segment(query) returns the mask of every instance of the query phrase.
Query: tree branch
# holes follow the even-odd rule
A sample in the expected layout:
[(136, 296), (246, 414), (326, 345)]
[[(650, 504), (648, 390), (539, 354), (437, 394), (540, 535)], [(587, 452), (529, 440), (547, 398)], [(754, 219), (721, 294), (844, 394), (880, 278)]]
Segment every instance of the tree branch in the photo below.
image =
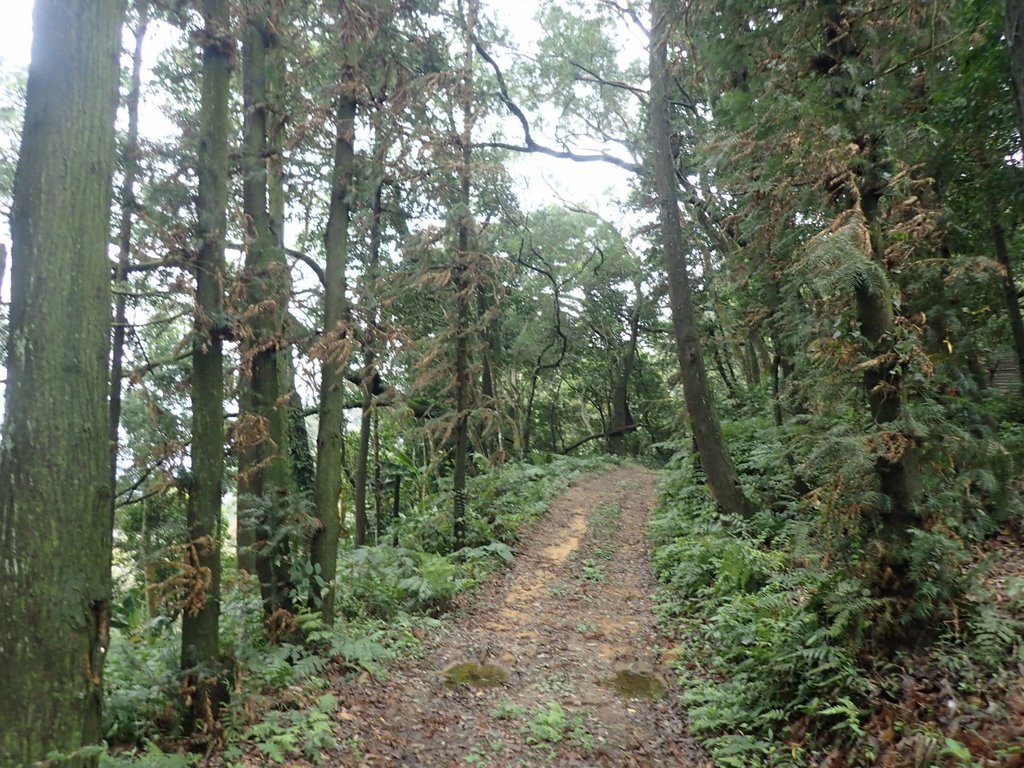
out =
[(590, 435), (564, 448), (561, 453), (567, 454), (588, 442), (601, 438), (605, 438), (625, 434), (637, 430), (643, 426), (640, 424), (631, 424), (619, 428)]
[(503, 149), (514, 152), (543, 154), (551, 157), (579, 162), (605, 162), (638, 174), (642, 168), (637, 164), (612, 155), (602, 154), (583, 154), (551, 148), (540, 144), (533, 138), (528, 118), (511, 97), (501, 68), (479, 41), (474, 36), (473, 43), (479, 55), (494, 71), (499, 87), (499, 98), (518, 121), (522, 129), (524, 145), (516, 145), (504, 142), (488, 142), (474, 143), (472, 147)]
[[(323, 268), (313, 259), (305, 253), (291, 248), (283, 248), (285, 254), (305, 264), (315, 275), (318, 279), (321, 285), (325, 285), (325, 277)], [(244, 245), (236, 243), (227, 243), (226, 247), (232, 250), (244, 253), (246, 249)]]
[(576, 80), (583, 82), (589, 82), (600, 85), (605, 85), (611, 87), (628, 91), (645, 99), (649, 97), (649, 92), (645, 89), (630, 84), (619, 80), (607, 80), (598, 73), (591, 69), (586, 67), (575, 61), (570, 61), (570, 64), (584, 73), (587, 77), (576, 76)]
[(310, 257), (306, 254), (297, 250), (286, 248), (285, 251), (286, 255), (293, 257), (304, 264), (315, 274), (322, 286), (325, 286), (326, 280), (323, 268)]

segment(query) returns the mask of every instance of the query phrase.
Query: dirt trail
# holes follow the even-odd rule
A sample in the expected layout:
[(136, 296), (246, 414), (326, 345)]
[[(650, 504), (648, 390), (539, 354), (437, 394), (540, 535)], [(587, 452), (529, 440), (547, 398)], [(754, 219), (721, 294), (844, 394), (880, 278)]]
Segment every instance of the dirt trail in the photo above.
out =
[[(343, 766), (591, 766), (706, 766), (706, 762), (685, 734), (668, 671), (661, 668), (661, 647), (649, 595), (652, 586), (645, 543), (646, 520), (654, 498), (655, 474), (627, 466), (583, 477), (554, 503), (548, 516), (522, 541), (512, 568), (469, 597), (464, 613), (427, 642), (425, 658), (397, 667), (386, 682), (368, 682), (340, 695), (347, 708), (340, 713), (339, 740), (344, 746), (330, 761)], [(475, 677), (481, 668), (491, 685), (453, 682), (452, 678)]]

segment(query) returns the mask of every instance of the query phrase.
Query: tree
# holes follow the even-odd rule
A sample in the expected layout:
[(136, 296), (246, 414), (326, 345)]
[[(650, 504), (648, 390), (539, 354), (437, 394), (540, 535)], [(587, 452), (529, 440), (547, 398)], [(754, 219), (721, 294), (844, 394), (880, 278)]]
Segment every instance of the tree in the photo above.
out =
[[(1018, 119), (1018, 129), (1019, 147), (1024, 148), (1024, 2), (1020, 0), (1005, 0), (1004, 6), (1006, 26), (1006, 36), (1009, 52), (1011, 80)], [(1019, 369), (1024, 373), (1024, 323), (1022, 319), (1018, 294), (1014, 280), (1014, 272), (1007, 245), (1005, 230), (997, 210), (993, 210), (990, 228), (997, 257), (1004, 271), (1003, 279), (1004, 295)]]
[(467, 0), (459, 3), (459, 14), (464, 25), (465, 49), (460, 96), (462, 111), (462, 129), (458, 137), (457, 146), (459, 151), (458, 170), (459, 191), (456, 214), (457, 222), (457, 249), (453, 274), (453, 288), (455, 295), (455, 405), (453, 491), (453, 513), (454, 549), (461, 549), (466, 544), (466, 484), (470, 395), (471, 384), (469, 367), (470, 301), (473, 288), (468, 278), (473, 221), (472, 216), (472, 134), (475, 122), (474, 107), (474, 81), (473, 77), (474, 53), (473, 40), (478, 12), (477, 0)]
[(109, 437), (112, 457), (111, 465), (112, 481), (116, 489), (117, 464), (123, 389), (123, 367), (125, 342), (127, 331), (128, 273), (131, 258), (132, 230), (137, 204), (135, 195), (139, 166), (139, 115), (143, 61), (143, 49), (150, 16), (149, 0), (139, 0), (136, 4), (138, 18), (130, 84), (126, 100), (128, 128), (123, 155), (123, 176), (120, 192), (120, 220), (118, 230), (118, 259), (114, 277), (121, 291), (116, 291), (111, 348)]
[[(320, 605), (325, 623), (332, 624), (334, 619), (334, 593), (332, 585), (335, 575), (340, 531), (339, 498), (342, 482), (342, 462), (347, 354), (349, 310), (347, 295), (346, 267), (348, 263), (350, 210), (354, 186), (355, 166), (354, 140), (357, 105), (351, 73), (351, 64), (345, 61), (339, 69), (339, 91), (335, 97), (334, 116), (335, 138), (330, 198), (325, 240), (324, 313), (321, 361), (320, 400), (314, 504), (318, 527), (310, 544), (310, 559), (313, 570), (311, 592)], [(356, 542), (365, 543), (366, 521), (365, 506), (361, 519), (357, 517)], [(339, 23), (345, 25), (342, 37), (352, 34), (351, 21), (342, 14)]]
[(110, 271), (106, 253), (115, 151), (114, 119), (117, 100), (120, 31), (126, 8), (125, 0), (37, 0), (34, 12), (35, 34), (27, 88), (25, 124), (14, 188), (11, 328), (3, 443), (0, 452), (0, 588), (4, 618), (0, 630), (0, 763), (22, 767), (44, 760), (51, 751), (72, 755), (71, 765), (94, 765), (96, 760), (78, 751), (99, 741), (103, 665), (110, 625), (111, 495), (107, 400), (110, 317)]
[(268, 146), (269, 122), (272, 116), (270, 83), (279, 76), (278, 15), (282, 6), (277, 0), (261, 0), (248, 7), (243, 45), (244, 149), (243, 204), (246, 220), (246, 256), (243, 280), (245, 297), (239, 325), (241, 329), (240, 414), (237, 436), (239, 452), (239, 534), (240, 564), (255, 567), (260, 583), (267, 620), (282, 610), (291, 612), (288, 523), (293, 491), (287, 449), (287, 393), (282, 392), (284, 356), (287, 352), (283, 331), (290, 294), (290, 275), (283, 251), (271, 226), (269, 156), (280, 148)]
[(228, 329), (224, 307), (225, 246), (229, 176), (229, 95), (235, 43), (231, 30), (231, 0), (206, 0), (203, 6), (202, 71), (197, 211), (200, 248), (194, 264), (195, 292), (191, 389), (192, 422), (191, 479), (188, 498), (185, 560), (193, 586), (183, 611), (181, 658), (188, 704), (184, 726), (189, 735), (198, 728), (213, 729), (227, 691), (221, 676), (219, 652), (221, 503), (224, 468), (224, 365), (223, 340)]
[(1004, 0), (1004, 7), (1006, 27), (1006, 38), (1008, 43), (1011, 80), (1019, 119), (1020, 139), (1024, 146), (1024, 2), (1020, 0)]
[(651, 0), (650, 71), (651, 90), (649, 112), (652, 170), (658, 202), (661, 243), (668, 282), (677, 358), (680, 366), (687, 409), (697, 447), (708, 483), (717, 502), (725, 513), (744, 517), (750, 514), (751, 508), (723, 439), (706, 373), (683, 241), (679, 209), (679, 192), (673, 155), (670, 104), (671, 75), (668, 64), (668, 44), (672, 21), (668, 4), (659, 0)]

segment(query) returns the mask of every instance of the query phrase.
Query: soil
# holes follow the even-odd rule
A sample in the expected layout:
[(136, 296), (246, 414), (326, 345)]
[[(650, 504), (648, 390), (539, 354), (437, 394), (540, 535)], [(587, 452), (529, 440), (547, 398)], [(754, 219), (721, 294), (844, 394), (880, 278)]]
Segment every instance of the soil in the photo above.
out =
[(710, 765), (688, 735), (664, 649), (672, 644), (659, 634), (651, 600), (652, 584), (645, 534), (657, 476), (638, 467), (622, 467), (578, 478), (520, 543), (513, 565), (467, 597), (438, 632), (426, 640), (424, 657), (397, 665), (385, 681), (364, 680), (344, 684), (338, 694), (343, 705), (337, 713), (339, 751), (326, 757), (325, 764), (341, 766), (639, 766), (679, 766), (697, 768)]

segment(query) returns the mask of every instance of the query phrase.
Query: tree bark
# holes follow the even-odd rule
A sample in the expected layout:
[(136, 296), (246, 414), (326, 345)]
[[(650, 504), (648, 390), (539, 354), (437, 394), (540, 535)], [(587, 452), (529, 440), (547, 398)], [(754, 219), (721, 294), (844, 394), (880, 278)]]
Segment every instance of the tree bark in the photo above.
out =
[(752, 390), (760, 385), (762, 378), (762, 370), (758, 352), (758, 346), (761, 342), (759, 337), (759, 333), (757, 329), (750, 329), (747, 334), (745, 342), (743, 346), (744, 368), (748, 389)]
[[(880, 208), (886, 171), (881, 153), (882, 137), (874, 135), (864, 126), (866, 118), (851, 107), (848, 96), (854, 87), (846, 68), (837, 64), (826, 76), (833, 79), (834, 109), (839, 125), (850, 126), (850, 139), (863, 145), (852, 174), (856, 188), (849, 190), (870, 242), (870, 253), (864, 255), (879, 266), (882, 280), (859, 280), (854, 288), (856, 315), (861, 335), (867, 340), (866, 354), (875, 362), (864, 370), (862, 384), (872, 421), (878, 426), (894, 425), (891, 435), (896, 436), (895, 447), (882, 449), (875, 462), (881, 492), (888, 499), (888, 509), (877, 510), (883, 545), (879, 573), (882, 593), (905, 594), (909, 588), (906, 570), (906, 551), (910, 543), (910, 528), (918, 522), (915, 506), (918, 482), (917, 451), (911, 437), (899, 433), (902, 416), (902, 371), (895, 348), (895, 317), (891, 282), (884, 263), (885, 247)], [(863, 56), (851, 34), (853, 9), (838, 0), (821, 0), (824, 35), (823, 46), (836, 62)]]
[(375, 337), (377, 316), (375, 290), (381, 243), (382, 209), (382, 184), (377, 183), (372, 208), (369, 256), (364, 277), (364, 300), (367, 311), (367, 325), (363, 334), (363, 348), (364, 366), (360, 384), (362, 390), (360, 427), (356, 469), (354, 485), (354, 515), (356, 522), (356, 545), (366, 544), (367, 526), (367, 488), (369, 481), (369, 463), (370, 439), (374, 416), (374, 389), (377, 382), (376, 343)]
[(114, 119), (118, 96), (120, 33), (125, 13), (124, 0), (36, 0), (31, 64), (28, 76), (24, 130), (14, 186), (11, 308), (5, 415), (0, 465), (0, 765), (21, 767), (44, 762), (51, 751), (73, 756), (63, 765), (92, 766), (97, 760), (80, 755), (80, 748), (99, 743), (103, 663), (109, 641), (112, 539), (109, 428), (110, 268), (106, 253), (115, 153)]
[(1003, 270), (1001, 281), (1009, 324), (1019, 371), (1024, 379), (1024, 319), (1021, 312), (1019, 295), (1015, 282), (1013, 269), (1004, 229), (997, 212), (993, 211), (991, 215), (990, 227), (997, 259)]
[(664, 262), (667, 274), (676, 352), (680, 366), (685, 400), (698, 450), (711, 492), (723, 513), (745, 517), (751, 515), (751, 506), (740, 485), (738, 474), (726, 448), (717, 416), (703, 358), (681, 230), (677, 185), (672, 150), (670, 100), (669, 96), (670, 78), (667, 57), (668, 38), (670, 29), (667, 0), (651, 0), (650, 78), (651, 82), (650, 116), (653, 173), (658, 200)]
[[(340, 534), (339, 497), (341, 491), (346, 369), (348, 361), (348, 312), (346, 273), (349, 245), (350, 206), (355, 174), (354, 136), (357, 105), (353, 94), (343, 89), (338, 97), (335, 116), (336, 132), (330, 206), (326, 234), (324, 341), (321, 365), (320, 407), (317, 446), (315, 505), (318, 527), (311, 543), (311, 561), (316, 572), (312, 589), (319, 600), (324, 620), (328, 625), (334, 622), (334, 593), (330, 586), (335, 578), (338, 544)], [(361, 526), (357, 515), (356, 541), (365, 540), (365, 506)], [(343, 71), (343, 83), (349, 79)]]
[(214, 728), (227, 691), (221, 676), (219, 652), (220, 574), (220, 521), (224, 459), (224, 364), (223, 360), (225, 243), (229, 186), (230, 85), (235, 44), (231, 32), (231, 0), (205, 0), (204, 14), (197, 213), (201, 246), (194, 268), (196, 299), (192, 355), (192, 482), (188, 497), (186, 559), (192, 577), (197, 581), (199, 599), (191, 601), (183, 610), (181, 656), (188, 702), (183, 723), (186, 734)]
[(497, 385), (499, 373), (498, 367), (502, 352), (501, 325), (498, 303), (493, 286), (483, 286), (477, 290), (477, 313), (481, 331), (481, 343), (480, 407), (490, 415), (485, 421), (480, 439), (481, 449), (487, 456), (492, 466), (499, 466), (506, 460), (503, 442), (503, 410), (498, 395)]
[[(291, 287), (287, 263), (271, 227), (268, 162), (268, 59), (273, 57), (277, 31), (269, 18), (272, 2), (265, 0), (254, 5), (246, 22), (243, 55), (243, 83), (245, 114), (245, 136), (243, 196), (247, 227), (247, 248), (244, 279), (246, 328), (241, 347), (239, 465), (238, 482), (240, 567), (254, 567), (259, 578), (265, 613), (269, 621), (280, 610), (291, 612), (288, 521), (291, 484), (287, 450), (286, 397), (282, 397), (283, 326)], [(240, 550), (250, 546), (254, 557)]]
[(477, 0), (467, 0), (463, 10), (466, 38), (462, 93), (463, 129), (460, 138), (461, 161), (459, 165), (459, 197), (458, 250), (454, 278), (456, 312), (455, 346), (455, 377), (456, 399), (455, 450), (453, 480), (453, 547), (456, 551), (464, 547), (466, 542), (466, 486), (468, 443), (468, 417), (470, 386), (469, 357), (470, 309), (469, 302), (471, 290), (467, 277), (470, 256), (471, 218), (471, 193), (473, 105), (473, 75), (474, 49), (472, 41), (477, 12)]
[(625, 455), (626, 443), (627, 425), (633, 425), (634, 421), (629, 405), (629, 387), (634, 368), (638, 340), (640, 305), (641, 298), (638, 290), (630, 313), (629, 330), (629, 337), (621, 352), (616, 379), (613, 389), (608, 434), (610, 453), (617, 455)]
[(1011, 79), (1017, 109), (1019, 125), (1019, 135), (1024, 149), (1024, 0), (1005, 0), (1004, 7)]

